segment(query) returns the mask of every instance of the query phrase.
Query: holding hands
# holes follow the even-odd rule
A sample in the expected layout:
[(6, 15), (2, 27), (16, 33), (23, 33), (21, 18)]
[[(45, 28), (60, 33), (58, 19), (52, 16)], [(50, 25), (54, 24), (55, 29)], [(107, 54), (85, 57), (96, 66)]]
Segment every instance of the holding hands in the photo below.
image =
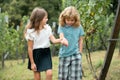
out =
[(63, 33), (59, 33), (61, 34), (59, 36), (61, 41), (59, 42), (62, 44), (66, 46), (67, 48), (68, 46), (68, 40), (65, 38)]
[(61, 44), (66, 45), (64, 46), (68, 47), (68, 40), (66, 38), (62, 38), (61, 40)]

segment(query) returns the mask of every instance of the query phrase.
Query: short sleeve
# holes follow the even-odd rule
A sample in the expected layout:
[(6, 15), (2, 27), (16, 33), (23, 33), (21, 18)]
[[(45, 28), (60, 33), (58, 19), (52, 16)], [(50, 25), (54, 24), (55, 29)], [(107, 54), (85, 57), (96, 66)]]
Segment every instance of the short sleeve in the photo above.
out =
[(27, 29), (26, 36), (25, 37), (27, 41), (29, 40), (33, 40), (34, 38), (34, 36), (32, 34), (33, 30)]
[(85, 34), (84, 30), (82, 26), (80, 26), (80, 32), (79, 36), (84, 36)]

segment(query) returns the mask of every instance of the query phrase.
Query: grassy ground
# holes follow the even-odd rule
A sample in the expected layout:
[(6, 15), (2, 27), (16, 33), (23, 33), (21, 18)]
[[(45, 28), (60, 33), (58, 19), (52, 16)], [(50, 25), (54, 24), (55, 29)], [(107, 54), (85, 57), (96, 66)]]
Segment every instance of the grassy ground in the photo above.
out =
[[(21, 60), (13, 60), (5, 61), (5, 68), (3, 69), (0, 68), (0, 80), (33, 80), (33, 75), (32, 71), (28, 70), (27, 67), (27, 60), (26, 58), (26, 62), (23, 64)], [(113, 57), (109, 70), (107, 75), (106, 80), (120, 80), (120, 57), (118, 57), (118, 50), (116, 50), (113, 56)], [(100, 73), (101, 67), (102, 65), (104, 60), (105, 54), (107, 52), (103, 51), (98, 51), (91, 54), (92, 61), (95, 71), (97, 75), (98, 78)], [(92, 72), (91, 72), (89, 64), (87, 62), (85, 54), (83, 54), (82, 62), (84, 74), (85, 74), (85, 77), (83, 77), (83, 80), (96, 80), (93, 77), (92, 73), (93, 74)], [(58, 57), (54, 57), (52, 58), (53, 60), (53, 80), (57, 80), (58, 72)], [(45, 74), (44, 72), (40, 75), (42, 75), (42, 80), (45, 80)]]

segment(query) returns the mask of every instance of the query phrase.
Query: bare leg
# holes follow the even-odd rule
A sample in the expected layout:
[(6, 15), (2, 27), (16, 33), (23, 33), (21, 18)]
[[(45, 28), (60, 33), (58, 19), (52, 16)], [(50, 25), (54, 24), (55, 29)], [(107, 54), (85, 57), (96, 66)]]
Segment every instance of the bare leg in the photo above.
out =
[(38, 72), (34, 71), (34, 80), (41, 80), (41, 77), (40, 72)]
[(46, 71), (46, 80), (52, 80), (52, 70), (50, 69)]

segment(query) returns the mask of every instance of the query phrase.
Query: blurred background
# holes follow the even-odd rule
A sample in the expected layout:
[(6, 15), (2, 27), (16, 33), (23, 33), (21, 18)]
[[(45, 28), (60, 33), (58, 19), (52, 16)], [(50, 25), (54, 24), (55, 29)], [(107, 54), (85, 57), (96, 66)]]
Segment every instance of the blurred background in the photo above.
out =
[[(57, 32), (58, 24), (58, 20), (60, 12), (66, 7), (69, 6), (75, 6), (78, 10), (80, 14), (81, 25), (82, 25), (84, 29), (86, 34), (85, 37), (84, 48), (83, 53), (88, 54), (89, 51), (91, 53), (97, 51), (102, 51), (100, 50), (106, 51), (107, 49), (108, 43), (109, 45), (108, 40), (111, 35), (112, 30), (114, 26), (114, 22), (118, 4), (118, 0), (0, 0), (0, 72), (8, 66), (6, 65), (10, 63), (9, 68), (16, 60), (19, 65), (19, 62), (24, 64), (25, 63), (27, 58), (28, 58), (27, 47), (27, 43), (23, 36), (24, 29), (26, 25), (29, 20), (30, 15), (32, 11), (35, 7), (41, 7), (45, 9), (48, 13), (48, 23), (52, 28), (53, 32), (57, 39), (58, 35)], [(53, 43), (51, 46), (52, 54), (53, 58), (55, 55), (57, 58), (60, 45), (61, 44), (54, 45)], [(117, 55), (120, 56), (120, 42), (119, 40), (116, 46), (117, 51)], [(0, 80), (18, 80), (16, 79), (11, 79), (3, 78), (4, 77), (0, 76)], [(112, 80), (116, 80), (114, 79), (109, 79)], [(11, 61), (13, 62), (8, 62)], [(24, 79), (27, 80), (29, 79)]]

